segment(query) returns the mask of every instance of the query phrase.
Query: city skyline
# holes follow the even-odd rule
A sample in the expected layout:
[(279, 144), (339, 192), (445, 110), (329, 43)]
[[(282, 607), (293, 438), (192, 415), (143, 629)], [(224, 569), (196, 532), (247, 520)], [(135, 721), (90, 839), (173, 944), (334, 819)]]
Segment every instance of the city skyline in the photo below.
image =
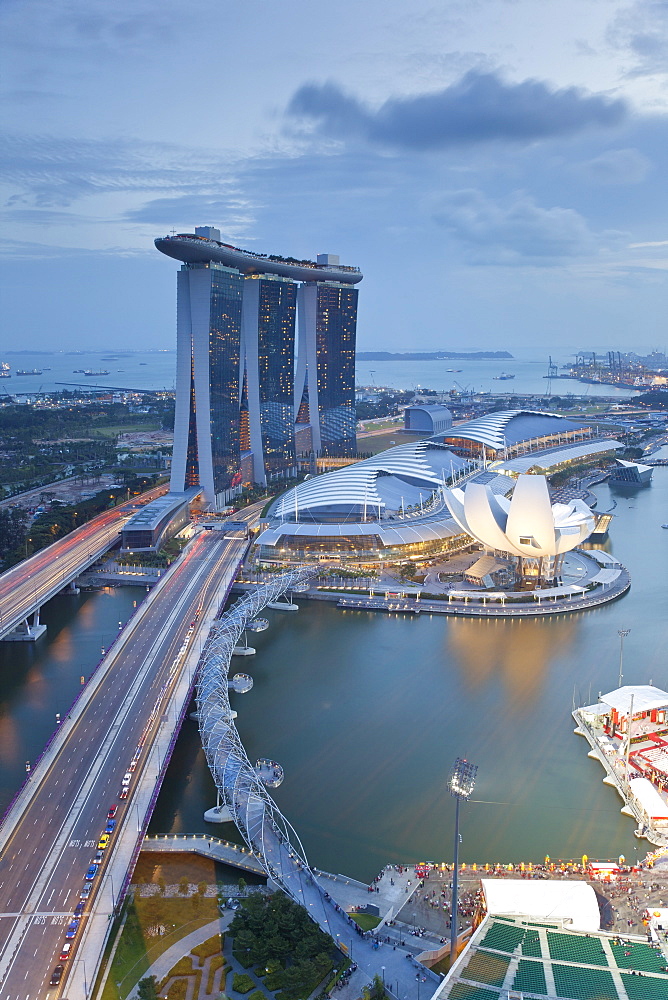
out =
[[(6, 338), (31, 348), (174, 347), (173, 285), (154, 257), (151, 240), (156, 231), (181, 230), (194, 219), (220, 225), (224, 240), (264, 252), (289, 244), (296, 257), (334, 247), (343, 259), (362, 261), (367, 276), (358, 329), (360, 350), (449, 349), (455, 342), (468, 348), (520, 350), (541, 341), (583, 350), (665, 347), (666, 212), (662, 184), (666, 153), (665, 55), (668, 36), (665, 5), (648, 0), (547, 4), (494, 0), (442, 9), (421, 0), (408, 12), (396, 3), (343, 7), (323, 34), (320, 14), (299, 0), (279, 12), (253, 2), (232, 13), (213, 6), (188, 12), (173, 2), (107, 5), (70, 0), (65, 9), (31, 0), (2, 9), (6, 75), (5, 126), (9, 138), (4, 180), (7, 243), (3, 284)], [(233, 101), (220, 102), (218, 88), (200, 89), (194, 103), (176, 67), (224, 64), (226, 79), (244, 83)]]

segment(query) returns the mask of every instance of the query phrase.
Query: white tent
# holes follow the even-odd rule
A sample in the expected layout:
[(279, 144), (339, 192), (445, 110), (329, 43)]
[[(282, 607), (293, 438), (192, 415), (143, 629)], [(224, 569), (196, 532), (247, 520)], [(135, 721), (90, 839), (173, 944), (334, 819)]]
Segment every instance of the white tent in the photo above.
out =
[(595, 892), (591, 886), (582, 881), (483, 879), (482, 884), (488, 913), (498, 915), (528, 916), (544, 920), (566, 920), (570, 925), (569, 929), (590, 932), (600, 930), (600, 915)]
[(633, 708), (634, 716), (656, 709), (663, 709), (668, 708), (668, 693), (656, 687), (648, 685), (638, 685), (636, 686), (624, 686), (600, 697), (600, 701), (611, 708), (616, 709), (620, 716), (627, 716), (630, 710), (631, 698), (633, 698)]

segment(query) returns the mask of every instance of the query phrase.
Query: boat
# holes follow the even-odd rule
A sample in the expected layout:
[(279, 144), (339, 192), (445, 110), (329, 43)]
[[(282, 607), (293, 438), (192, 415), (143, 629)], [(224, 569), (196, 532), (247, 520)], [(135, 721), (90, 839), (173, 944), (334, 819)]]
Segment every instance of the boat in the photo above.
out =
[(510, 380), (515, 378), (514, 374), (505, 373), (501, 373), (499, 376), (493, 376), (494, 380)]
[(18, 370), (14, 373), (18, 376), (41, 375), (43, 370), (33, 369), (31, 370)]
[(11, 374), (7, 371), (3, 370), (0, 370), (0, 378), (11, 378)]
[(1, 371), (5, 372), (10, 370), (10, 366), (8, 363), (4, 362), (0, 362), (0, 371)]
[(668, 523), (665, 523), (660, 526), (664, 529), (668, 529)]
[(105, 376), (111, 373), (107, 370), (101, 370), (97, 371), (91, 370), (84, 370), (83, 373), (85, 376), (90, 377)]

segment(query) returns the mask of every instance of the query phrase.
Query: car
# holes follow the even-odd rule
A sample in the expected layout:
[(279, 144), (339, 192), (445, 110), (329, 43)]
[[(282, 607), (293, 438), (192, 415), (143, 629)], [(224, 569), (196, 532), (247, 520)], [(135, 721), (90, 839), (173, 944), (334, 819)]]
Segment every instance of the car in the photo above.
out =
[(136, 759), (132, 759), (128, 769), (128, 775), (126, 775), (127, 778), (131, 772), (132, 774), (135, 770), (137, 765), (137, 761)]
[(99, 865), (96, 863), (92, 863), (89, 867), (87, 871), (85, 876), (85, 880), (90, 882), (95, 878), (98, 873), (98, 869)]
[(54, 986), (59, 985), (64, 971), (64, 965), (57, 965), (53, 970), (50, 981), (49, 985)]
[(128, 787), (132, 779), (132, 775), (130, 771), (126, 772), (122, 780), (122, 787)]
[(105, 850), (109, 843), (110, 839), (110, 835), (105, 832), (101, 836), (97, 846), (99, 850)]
[(119, 792), (119, 799), (123, 800), (127, 799), (128, 795), (128, 789), (127, 787), (123, 787)]
[(111, 819), (107, 821), (105, 829), (105, 834), (110, 834), (114, 831), (116, 823), (115, 819)]
[(107, 815), (107, 819), (110, 820), (115, 818), (118, 808), (117, 804), (113, 804), (109, 809)]
[(89, 882), (82, 887), (80, 894), (80, 900), (87, 900), (90, 895), (92, 887)]
[(59, 956), (61, 961), (66, 961), (69, 957), (72, 946), (72, 942), (66, 942), (63, 946), (62, 950)]
[(76, 936), (79, 926), (79, 918), (74, 918), (69, 924), (66, 930), (66, 935), (65, 933), (66, 940), (72, 940)]
[(77, 904), (74, 910), (74, 917), (80, 917), (85, 907), (85, 902), (81, 901), (77, 903)]
[(98, 866), (102, 863), (103, 859), (103, 851), (100, 849), (98, 849), (91, 863)]

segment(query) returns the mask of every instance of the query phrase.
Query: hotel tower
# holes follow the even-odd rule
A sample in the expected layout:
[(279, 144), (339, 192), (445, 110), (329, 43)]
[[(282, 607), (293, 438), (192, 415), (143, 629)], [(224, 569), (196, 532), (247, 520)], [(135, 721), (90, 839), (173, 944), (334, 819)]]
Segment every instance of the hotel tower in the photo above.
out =
[(245, 482), (264, 484), (273, 479), (294, 474), (298, 455), (309, 453), (350, 457), (356, 452), (355, 419), (355, 346), (359, 268), (341, 266), (336, 255), (320, 254), (315, 262), (254, 254), (221, 242), (219, 230), (204, 226), (193, 233), (155, 239), (156, 248), (182, 263), (177, 280), (177, 361), (176, 406), (171, 490), (176, 493), (199, 485), (209, 503), (219, 507), (230, 501)]

